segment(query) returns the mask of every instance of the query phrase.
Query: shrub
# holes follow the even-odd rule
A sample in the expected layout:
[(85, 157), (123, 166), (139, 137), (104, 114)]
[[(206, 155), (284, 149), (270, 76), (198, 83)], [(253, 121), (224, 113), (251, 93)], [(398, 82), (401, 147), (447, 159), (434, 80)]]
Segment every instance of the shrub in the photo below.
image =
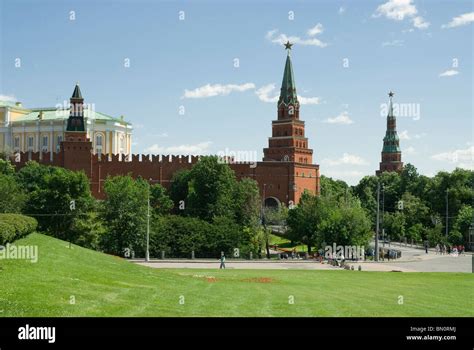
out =
[(35, 231), (37, 227), (37, 222), (34, 218), (18, 214), (0, 214), (0, 245), (3, 245), (7, 243), (12, 242), (25, 236)]

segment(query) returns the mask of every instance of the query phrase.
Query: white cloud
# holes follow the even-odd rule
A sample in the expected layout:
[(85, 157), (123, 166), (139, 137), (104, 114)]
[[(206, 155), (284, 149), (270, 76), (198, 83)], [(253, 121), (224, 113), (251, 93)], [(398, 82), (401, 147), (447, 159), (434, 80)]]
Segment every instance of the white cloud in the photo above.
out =
[[(268, 84), (263, 86), (255, 91), (256, 94), (261, 101), (265, 102), (274, 103), (278, 101), (279, 97), (278, 93), (276, 91), (276, 87), (274, 83)], [(319, 97), (305, 97), (298, 95), (298, 100), (301, 105), (309, 105), (320, 104), (321, 101)]]
[(416, 6), (411, 3), (411, 0), (389, 0), (388, 2), (383, 4), (378, 7), (372, 17), (377, 17), (384, 16), (390, 19), (400, 21), (407, 17), (411, 17), (417, 14)]
[(339, 8), (338, 13), (341, 14), (345, 13), (346, 9), (346, 8), (342, 6), (340, 7)]
[(368, 163), (366, 160), (359, 156), (346, 153), (344, 153), (342, 157), (334, 160), (333, 159), (329, 159), (327, 158), (322, 160), (321, 163), (326, 164), (329, 166), (346, 165), (367, 165)]
[(157, 144), (153, 144), (153, 145), (145, 149), (145, 152), (156, 154), (161, 154), (168, 155), (166, 154), (179, 155), (201, 155), (209, 153), (209, 148), (212, 142), (208, 141), (207, 142), (203, 142), (192, 145), (190, 144), (185, 144), (181, 145), (164, 147)]
[(325, 123), (334, 124), (344, 124), (348, 125), (349, 124), (353, 124), (354, 122), (351, 118), (350, 120), (349, 113), (346, 111), (344, 111), (337, 116), (332, 118), (329, 118), (324, 121)]
[(426, 21), (423, 17), (417, 16), (418, 12), (417, 8), (412, 2), (412, 0), (390, 0), (383, 4), (378, 6), (375, 12), (372, 16), (376, 18), (383, 16), (389, 19), (397, 21), (402, 21), (406, 18), (411, 19), (413, 26), (419, 29), (425, 29), (429, 27), (430, 23)]
[(323, 27), (321, 23), (317, 23), (313, 28), (311, 28), (307, 31), (307, 35), (313, 37), (311, 36), (315, 36), (323, 32)]
[(205, 98), (217, 96), (222, 96), (227, 95), (234, 91), (241, 92), (255, 88), (255, 84), (251, 83), (240, 84), (242, 85), (232, 84), (228, 84), (224, 85), (220, 84), (207, 84), (203, 86), (197, 88), (193, 90), (189, 90), (185, 89), (185, 92), (182, 98)]
[(403, 130), (403, 131), (399, 133), (399, 138), (402, 140), (409, 140), (410, 138), (409, 134), (408, 136), (408, 132), (407, 130)]
[(415, 148), (412, 146), (411, 146), (407, 147), (407, 148), (403, 150), (403, 153), (412, 155), (416, 154)]
[(404, 140), (419, 139), (426, 136), (426, 133), (416, 134), (415, 134), (412, 136), (409, 135), (408, 130), (404, 130), (399, 133), (399, 138), (402, 140)]
[(308, 38), (302, 38), (298, 36), (289, 36), (283, 33), (277, 34), (279, 29), (274, 29), (267, 32), (265, 38), (273, 43), (282, 45), (288, 41), (294, 44), (302, 45), (307, 46), (317, 46), (323, 48), (328, 45), (317, 38), (315, 36), (323, 32), (323, 28), (322, 24), (318, 23), (318, 24), (311, 28), (307, 32)]
[(298, 101), (299, 101), (301, 105), (316, 105), (321, 103), (319, 102), (321, 102), (319, 97), (305, 97), (298, 95)]
[(444, 152), (432, 155), (431, 158), (435, 160), (440, 161), (456, 164), (460, 167), (474, 170), (474, 146), (471, 146), (465, 149), (459, 149), (457, 150)]
[(442, 28), (453, 28), (469, 24), (469, 23), (474, 22), (474, 12), (469, 12), (471, 13), (466, 13), (452, 19), (448, 24), (444, 25), (442, 25)]
[(274, 91), (275, 89), (275, 84), (267, 84), (256, 90), (255, 92), (259, 99), (264, 102), (273, 102), (273, 103), (278, 101), (279, 97)]
[(404, 42), (404, 40), (394, 40), (387, 42), (383, 42), (382, 45), (383, 47), (388, 46), (403, 46)]
[(439, 74), (439, 77), (447, 77), (457, 75), (460, 73), (456, 70), (452, 69), (449, 70), (446, 70), (446, 71)]
[(11, 95), (4, 95), (0, 94), (0, 101), (11, 102), (16, 102), (17, 100), (15, 96)]
[(425, 29), (429, 27), (430, 23), (424, 20), (421, 16), (416, 16), (418, 17), (413, 18), (413, 23), (414, 27), (418, 28), (419, 29)]

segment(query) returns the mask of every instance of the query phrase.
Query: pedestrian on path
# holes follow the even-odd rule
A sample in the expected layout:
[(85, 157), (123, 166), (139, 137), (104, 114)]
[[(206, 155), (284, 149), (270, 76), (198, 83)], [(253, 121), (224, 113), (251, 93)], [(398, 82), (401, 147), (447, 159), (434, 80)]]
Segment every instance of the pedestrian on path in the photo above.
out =
[(220, 269), (225, 269), (225, 257), (224, 253), (221, 253), (220, 264)]

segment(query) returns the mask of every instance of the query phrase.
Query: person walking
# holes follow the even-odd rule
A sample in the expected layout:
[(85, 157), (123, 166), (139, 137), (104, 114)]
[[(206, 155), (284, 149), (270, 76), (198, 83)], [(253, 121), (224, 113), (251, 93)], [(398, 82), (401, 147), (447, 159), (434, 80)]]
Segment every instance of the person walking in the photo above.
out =
[(437, 256), (440, 252), (440, 247), (438, 243), (435, 248), (436, 254)]
[(221, 253), (220, 264), (220, 269), (225, 269), (225, 254), (223, 253)]

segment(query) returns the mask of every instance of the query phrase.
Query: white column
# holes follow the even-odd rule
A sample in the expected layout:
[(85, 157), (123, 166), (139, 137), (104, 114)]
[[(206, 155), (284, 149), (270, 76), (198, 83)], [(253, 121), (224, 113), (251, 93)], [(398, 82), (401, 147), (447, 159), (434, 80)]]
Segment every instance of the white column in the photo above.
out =
[(49, 147), (50, 157), (50, 161), (53, 161), (53, 157), (54, 143), (54, 122), (51, 122), (50, 124), (51, 128), (50, 133), (50, 138), (49, 142), (50, 146)]
[(105, 149), (104, 153), (108, 156), (109, 153), (111, 152), (109, 148), (109, 131), (110, 130), (106, 129), (105, 134), (105, 146), (104, 150)]

